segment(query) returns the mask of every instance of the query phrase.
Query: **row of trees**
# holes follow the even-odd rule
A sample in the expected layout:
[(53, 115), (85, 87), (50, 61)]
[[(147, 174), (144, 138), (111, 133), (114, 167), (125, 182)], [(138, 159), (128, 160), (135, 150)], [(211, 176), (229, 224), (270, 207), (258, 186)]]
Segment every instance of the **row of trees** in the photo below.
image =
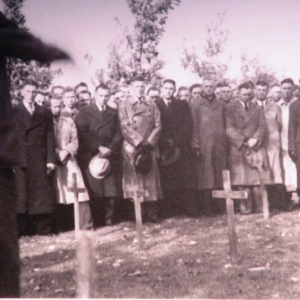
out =
[[(143, 75), (149, 83), (158, 87), (163, 78), (160, 72), (164, 66), (164, 62), (160, 57), (158, 46), (165, 31), (165, 27), (170, 11), (179, 5), (182, 0), (126, 0), (135, 21), (132, 31), (122, 25), (117, 18), (116, 22), (124, 29), (124, 38), (116, 43), (109, 45), (109, 53), (106, 67), (98, 68), (93, 79), (94, 83), (104, 82), (114, 89), (123, 83), (129, 83), (134, 76)], [(225, 17), (225, 12), (217, 15), (216, 21), (206, 25), (206, 42), (202, 53), (197, 53), (196, 48), (191, 49), (183, 48), (183, 55), (181, 59), (183, 67), (202, 78), (206, 76), (210, 76), (220, 81), (234, 82), (234, 80), (226, 80), (230, 58), (225, 61), (221, 57), (224, 53), (229, 35), (228, 30), (223, 30)], [(31, 78), (38, 82), (42, 89), (48, 89), (54, 77), (62, 74), (62, 70), (51, 70), (49, 65), (45, 65), (35, 62), (26, 63), (16, 59), (9, 59), (8, 64), (12, 86), (12, 93), (15, 98), (20, 86), (26, 78)], [(242, 80), (252, 80), (263, 79), (271, 83), (276, 82), (276, 73), (264, 65), (258, 57), (253, 57), (243, 54), (241, 58), (241, 68)], [(17, 22), (20, 27), (27, 31), (25, 16), (20, 12), (26, 0), (2, 0), (4, 7), (4, 12), (6, 16)], [(84, 57), (91, 66), (94, 57), (87, 53)]]

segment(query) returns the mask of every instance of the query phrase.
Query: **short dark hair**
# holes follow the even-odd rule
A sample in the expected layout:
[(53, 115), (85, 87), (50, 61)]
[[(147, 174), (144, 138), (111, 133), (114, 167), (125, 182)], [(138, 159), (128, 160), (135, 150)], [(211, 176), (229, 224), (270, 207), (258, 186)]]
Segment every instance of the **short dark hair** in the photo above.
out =
[(151, 91), (156, 91), (160, 92), (160, 90), (158, 88), (154, 87), (151, 86), (147, 91), (147, 94), (148, 96)]
[(143, 76), (135, 76), (137, 77), (133, 77), (131, 81), (131, 83), (138, 81), (141, 82), (145, 82), (145, 80)]
[(242, 89), (252, 89), (252, 86), (249, 81), (244, 83), (243, 83), (238, 86), (238, 90), (240, 91)]
[(28, 85), (31, 86), (36, 86), (34, 87), (38, 88), (38, 85), (36, 81), (28, 79), (29, 80), (25, 80), (25, 81), (21, 87), (22, 88), (23, 88)]
[(53, 100), (63, 100), (61, 95), (57, 94), (51, 94), (50, 101)]
[(46, 92), (39, 90), (36, 92), (34, 99), (37, 95), (41, 94), (39, 95), (41, 95), (45, 97), (47, 94)]
[(201, 88), (201, 84), (197, 83), (195, 85), (194, 83), (191, 87), (190, 85), (189, 91), (190, 90), (191, 93), (194, 88)]
[(293, 79), (289, 78), (286, 78), (281, 81), (281, 85), (285, 83), (288, 83), (294, 85), (294, 83)]
[(91, 98), (91, 92), (87, 91), (89, 90), (85, 90), (80, 92), (77, 94), (78, 99), (79, 97), (79, 96), (83, 94), (88, 94)]
[(166, 79), (163, 81), (163, 85), (167, 83), (168, 83), (172, 84), (176, 89), (176, 84), (175, 80), (170, 79)]
[(60, 85), (56, 85), (51, 88), (51, 93), (53, 93), (54, 89), (59, 88), (63, 90), (64, 88), (64, 87)]
[(266, 86), (268, 89), (269, 86), (267, 82), (263, 80), (260, 80), (256, 82), (256, 86)]
[(75, 92), (73, 87), (69, 86), (68, 86), (64, 88), (63, 93), (64, 94), (68, 92)]
[(250, 81), (245, 82), (247, 83), (251, 86), (249, 87), (253, 89), (255, 86), (253, 82), (249, 80)]
[(84, 87), (88, 88), (88, 86), (85, 82), (81, 82), (79, 83), (74, 87), (74, 91), (77, 93), (78, 92), (76, 92), (79, 87)]
[(96, 92), (100, 89), (106, 90), (110, 91), (109, 87), (105, 84), (104, 83), (100, 83), (97, 87), (96, 85), (95, 92)]
[(178, 92), (176, 93), (178, 93), (184, 90), (188, 90), (189, 92), (189, 88), (185, 86), (181, 86), (178, 88)]

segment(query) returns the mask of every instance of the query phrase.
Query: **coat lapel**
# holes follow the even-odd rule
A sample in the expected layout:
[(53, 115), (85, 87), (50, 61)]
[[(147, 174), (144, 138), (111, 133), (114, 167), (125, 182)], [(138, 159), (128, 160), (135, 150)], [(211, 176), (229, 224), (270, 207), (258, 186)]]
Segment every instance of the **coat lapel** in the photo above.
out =
[(246, 111), (246, 115), (243, 126), (244, 126), (252, 119), (256, 112), (258, 107), (258, 104), (255, 102), (250, 101), (248, 102), (249, 104), (249, 109), (247, 113)]
[(104, 111), (100, 111), (97, 105), (96, 104), (92, 104), (90, 107), (89, 114), (90, 116), (96, 120), (97, 120), (97, 128), (99, 129), (106, 125), (107, 123), (111, 121), (111, 120), (114, 116), (113, 110), (110, 107), (106, 106), (106, 108)]
[(29, 129), (33, 128), (39, 125), (43, 122), (45, 121), (45, 117), (44, 108), (40, 107), (39, 105), (35, 104), (35, 107), (31, 120), (30, 128)]
[(240, 101), (235, 101), (233, 105), (234, 105), (235, 112), (239, 114), (244, 117), (244, 121), (245, 120), (247, 116), (247, 112), (246, 111), (242, 104), (241, 105)]
[(27, 130), (30, 126), (32, 117), (30, 113), (28, 111), (22, 101), (18, 106), (17, 108), (18, 114), (18, 121), (22, 123), (26, 129)]

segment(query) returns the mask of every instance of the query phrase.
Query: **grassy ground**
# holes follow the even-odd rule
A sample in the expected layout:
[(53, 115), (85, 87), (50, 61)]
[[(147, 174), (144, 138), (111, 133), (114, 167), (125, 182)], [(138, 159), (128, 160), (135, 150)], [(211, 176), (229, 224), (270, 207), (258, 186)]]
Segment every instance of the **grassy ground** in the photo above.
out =
[[(295, 299), (300, 298), (300, 265), (299, 254), (300, 214), (298, 210), (293, 212), (273, 214), (268, 222), (263, 221), (262, 215), (236, 216), (236, 226), (238, 237), (238, 248), (239, 256), (237, 264), (231, 265), (228, 253), (228, 240), (226, 216), (222, 215), (212, 218), (203, 217), (198, 219), (186, 218), (174, 218), (163, 221), (159, 224), (144, 224), (144, 250), (139, 251), (136, 239), (135, 224), (131, 222), (124, 222), (114, 226), (101, 228), (93, 232), (96, 249), (96, 270), (94, 296), (105, 298), (226, 298), (245, 299), (254, 298)], [(76, 260), (74, 231), (54, 236), (42, 237), (25, 237), (20, 240), (20, 245), (22, 265), (21, 286), (22, 297), (49, 297), (53, 298), (76, 297)]]

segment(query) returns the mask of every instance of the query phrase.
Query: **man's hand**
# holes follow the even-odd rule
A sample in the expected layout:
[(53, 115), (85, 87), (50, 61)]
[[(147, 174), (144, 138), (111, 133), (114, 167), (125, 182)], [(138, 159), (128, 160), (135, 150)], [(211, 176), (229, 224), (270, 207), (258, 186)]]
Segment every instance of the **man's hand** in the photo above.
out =
[(110, 154), (111, 156), (111, 150), (109, 148), (102, 146), (101, 145), (98, 149), (99, 151), (99, 156), (104, 158), (109, 156)]
[(254, 147), (258, 142), (258, 140), (254, 138), (250, 138), (247, 143), (247, 145), (250, 149)]
[(144, 149), (145, 150), (151, 150), (153, 148), (151, 144), (147, 141), (143, 141), (137, 146)]
[(297, 154), (296, 151), (292, 150), (288, 152), (290, 157), (294, 163), (296, 163), (298, 156), (297, 158)]
[(58, 154), (59, 160), (60, 162), (65, 163), (66, 163), (66, 161), (69, 155), (69, 152), (66, 150), (61, 150), (61, 152), (60, 150)]
[(47, 165), (47, 175), (50, 175), (53, 171), (55, 168), (55, 164), (51, 163), (47, 163), (46, 167)]

